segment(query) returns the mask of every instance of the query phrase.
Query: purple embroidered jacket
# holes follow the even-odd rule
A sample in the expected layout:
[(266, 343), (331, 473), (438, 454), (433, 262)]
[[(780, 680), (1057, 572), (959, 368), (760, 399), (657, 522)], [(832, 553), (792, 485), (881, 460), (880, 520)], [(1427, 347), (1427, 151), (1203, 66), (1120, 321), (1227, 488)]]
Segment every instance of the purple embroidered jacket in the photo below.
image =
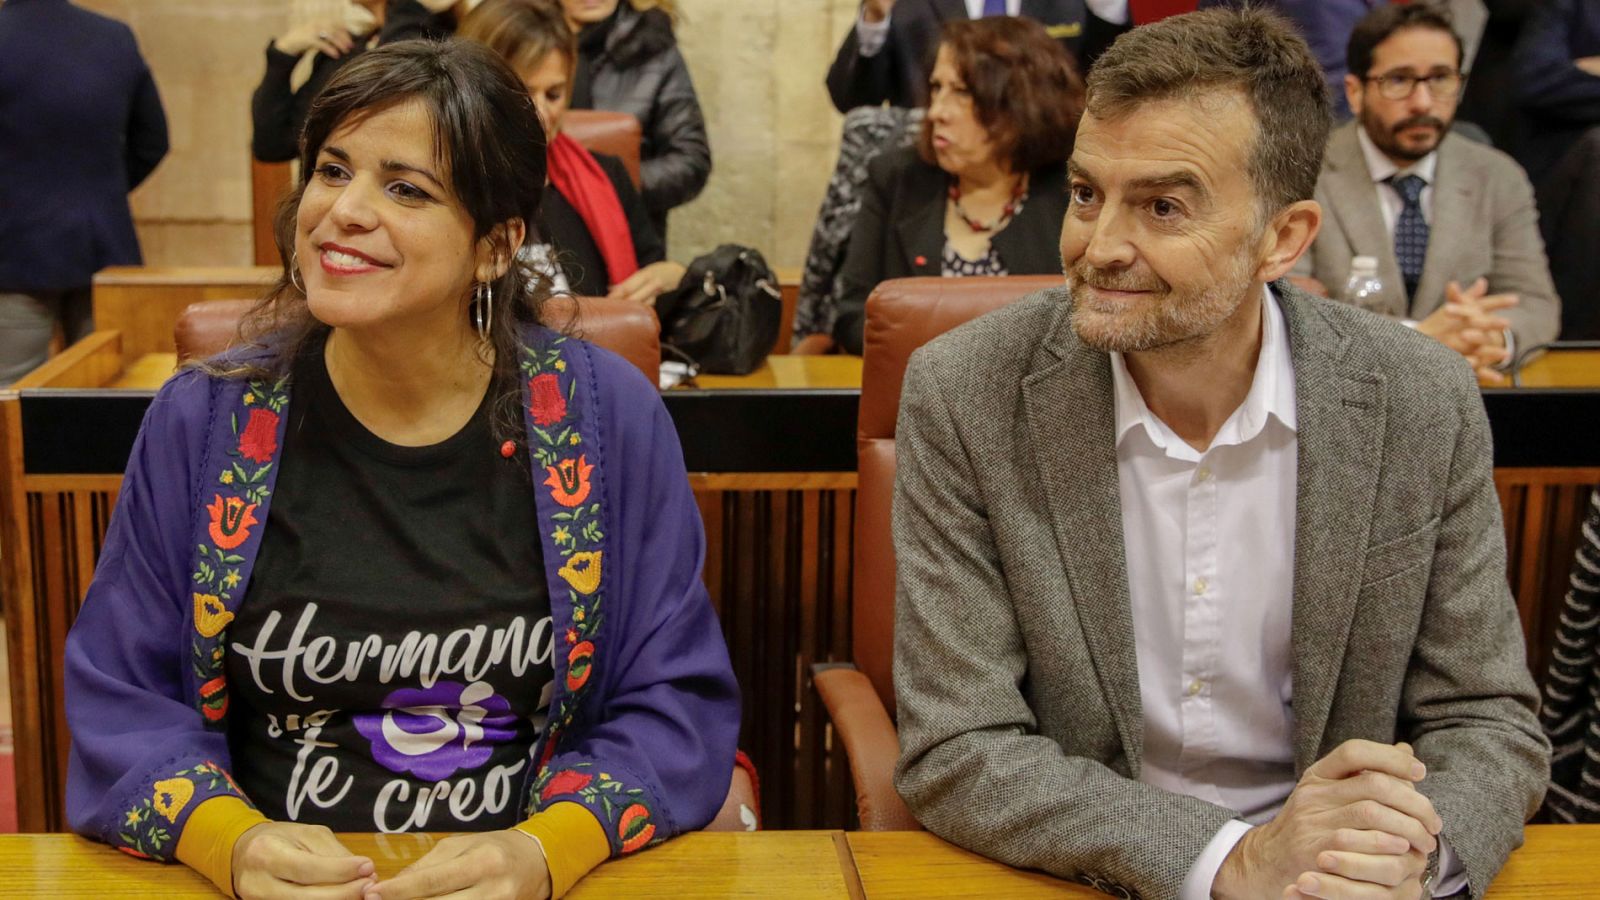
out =
[[(705, 542), (673, 425), (653, 388), (632, 365), (609, 352), (540, 328), (527, 331), (521, 360), (523, 407), (557, 648), (550, 719), (523, 787), (528, 815), (557, 801), (581, 802), (597, 816), (616, 856), (709, 823), (726, 795), (733, 764), (741, 707), (725, 644), (700, 576)], [(274, 485), (290, 389), (289, 383), (230, 381), (187, 370), (164, 385), (145, 416), (87, 600), (67, 639), (66, 662), (67, 715), (73, 738), (66, 795), (71, 828), (139, 856), (170, 860), (189, 813), (212, 796), (241, 793), (229, 776), (228, 695), (223, 659), (226, 631), (249, 582)]]

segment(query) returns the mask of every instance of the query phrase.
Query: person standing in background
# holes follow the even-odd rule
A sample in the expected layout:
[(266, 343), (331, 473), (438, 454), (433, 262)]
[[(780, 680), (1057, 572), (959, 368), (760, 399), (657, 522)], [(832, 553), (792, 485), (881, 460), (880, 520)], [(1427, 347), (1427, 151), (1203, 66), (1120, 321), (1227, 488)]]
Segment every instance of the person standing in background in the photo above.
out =
[(670, 0), (560, 0), (570, 27), (578, 32), (579, 58), (573, 81), (571, 108), (607, 110), (628, 113), (638, 119), (643, 131), (641, 151), (641, 191), (653, 227), (665, 243), (667, 212), (696, 198), (709, 178), (712, 162), (703, 114), (686, 64), (678, 48), (673, 30), (678, 11)]
[(1073, 56), (1081, 71), (1087, 71), (1089, 62), (1125, 28), (1086, 13), (1084, 0), (864, 0), (855, 26), (847, 35), (825, 80), (833, 104), (842, 114), (861, 106), (921, 107), (928, 104), (928, 77), (943, 25), (951, 21), (999, 16), (1024, 16), (1039, 21)]
[[(1336, 121), (1348, 120), (1353, 114), (1344, 93), (1344, 79), (1347, 72), (1346, 47), (1356, 23), (1374, 8), (1387, 4), (1388, 0), (1271, 0), (1267, 2), (1253, 0), (1252, 5), (1270, 8), (1295, 24), (1310, 47), (1325, 75)], [(1201, 0), (1199, 9), (1242, 5), (1242, 0)]]
[[(268, 44), (264, 75), (252, 98), (252, 154), (260, 162), (282, 162), (297, 159), (300, 131), (312, 102), (339, 68), (370, 48), (404, 39), (438, 39), (451, 36), (459, 19), (476, 4), (477, 0), (349, 0), (339, 21), (309, 20), (296, 24)], [(306, 53), (315, 53), (309, 77), (297, 90), (291, 87), (292, 74)]]
[(107, 266), (142, 263), (127, 194), (153, 171), (169, 149), (167, 124), (157, 88), (130, 29), (124, 23), (78, 8), (66, 0), (9, 0), (0, 7), (0, 385), (8, 385), (45, 361), (58, 323), (68, 344), (92, 331), (91, 284), (94, 273)]

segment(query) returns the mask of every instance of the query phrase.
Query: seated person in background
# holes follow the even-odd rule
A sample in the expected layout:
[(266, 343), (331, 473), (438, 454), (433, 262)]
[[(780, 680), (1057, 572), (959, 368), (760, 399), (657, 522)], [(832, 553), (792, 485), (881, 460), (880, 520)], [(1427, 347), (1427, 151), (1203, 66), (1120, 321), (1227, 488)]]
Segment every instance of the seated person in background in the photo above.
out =
[(698, 197), (710, 177), (712, 160), (704, 118), (687, 65), (680, 52), (674, 35), (675, 3), (670, 0), (560, 0), (569, 26), (579, 35), (577, 65), (572, 75), (571, 104), (574, 108), (628, 112), (640, 121), (643, 133), (641, 152), (641, 191), (652, 225), (665, 242), (668, 212)]
[(918, 107), (928, 105), (929, 68), (944, 24), (1000, 16), (1023, 16), (1044, 24), (1050, 37), (1057, 40), (1076, 60), (1092, 60), (1095, 47), (1104, 47), (1121, 29), (1086, 12), (1084, 0), (863, 0), (856, 25), (847, 35), (827, 75), (826, 84), (835, 107), (843, 114), (861, 106), (881, 106)]
[[(339, 20), (301, 22), (273, 40), (267, 48), (265, 73), (252, 98), (252, 153), (261, 162), (282, 162), (297, 158), (299, 135), (311, 103), (338, 68), (373, 46), (398, 40), (447, 36), (453, 27), (457, 8), (464, 11), (468, 4), (450, 0), (349, 0)], [(291, 87), (292, 76), (304, 53), (315, 52), (310, 74), (298, 90)]]
[(1070, 153), (1082, 102), (1082, 83), (1069, 57), (1036, 21), (1008, 16), (946, 24), (930, 82), (930, 99), (917, 149), (887, 152), (868, 164), (868, 181), (840, 275), (839, 310), (833, 336), (844, 352), (861, 354), (866, 300), (874, 288), (885, 279), (922, 275), (946, 276), (1047, 274), (1061, 271), (1054, 232), (1066, 208), (1064, 161)]
[(585, 296), (610, 296), (651, 304), (657, 295), (677, 287), (685, 271), (684, 265), (664, 260), (665, 249), (623, 163), (613, 156), (592, 153), (560, 130), (568, 106), (577, 46), (557, 0), (485, 0), (461, 23), (460, 37), (487, 45), (518, 73), (532, 96), (549, 135), (547, 151), (550, 186), (539, 213), (534, 241), (526, 250), (529, 259), (553, 280), (556, 292)]
[[(306, 125), (301, 184), (278, 223), (284, 273), (244, 327), (245, 345), (176, 375), (162, 388), (141, 429), (88, 598), (67, 639), (66, 714), (73, 736), (67, 788), (68, 819), (76, 831), (139, 856), (186, 861), (227, 893), (252, 896), (559, 896), (598, 862), (709, 823), (727, 793), (740, 712), (731, 664), (700, 574), (704, 539), (674, 431), (653, 385), (619, 357), (538, 325), (548, 286), (516, 261), (544, 188), (541, 126), (519, 78), (492, 53), (467, 41), (404, 41), (368, 52), (340, 70), (313, 106)], [(459, 831), (406, 870), (378, 883), (371, 860), (350, 854), (333, 832)]]
[(1454, 354), (1398, 324), (1307, 295), (1281, 279), (1316, 234), (1321, 212), (1311, 199), (1330, 116), (1322, 75), (1306, 44), (1282, 18), (1255, 9), (1194, 12), (1140, 27), (1119, 39), (1089, 74), (1088, 101), (1071, 164), (1071, 206), (1059, 234), (1068, 287), (1042, 292), (954, 330), (915, 353), (904, 376), (893, 531), (898, 572), (894, 660), (901, 752), (895, 784), (922, 825), (947, 839), (1004, 862), (1083, 881), (1113, 895), (1155, 898), (1404, 898), (1485, 893), (1545, 791), (1549, 761), (1507, 572), (1487, 419), (1471, 372)]
[(1418, 3), (1378, 7), (1360, 21), (1350, 39), (1344, 91), (1357, 117), (1330, 136), (1315, 196), (1327, 214), (1310, 252), (1298, 262), (1295, 273), (1317, 282), (1305, 285), (1323, 293), (1342, 293), (1355, 255), (1376, 257), (1384, 290), (1368, 308), (1404, 320), (1465, 356), (1486, 382), (1500, 380), (1498, 369), (1515, 359), (1516, 352), (1554, 340), (1560, 326), (1560, 307), (1549, 273), (1531, 187), (1520, 167), (1501, 151), (1449, 134), (1462, 82), (1461, 45), (1446, 14), (1437, 6)]

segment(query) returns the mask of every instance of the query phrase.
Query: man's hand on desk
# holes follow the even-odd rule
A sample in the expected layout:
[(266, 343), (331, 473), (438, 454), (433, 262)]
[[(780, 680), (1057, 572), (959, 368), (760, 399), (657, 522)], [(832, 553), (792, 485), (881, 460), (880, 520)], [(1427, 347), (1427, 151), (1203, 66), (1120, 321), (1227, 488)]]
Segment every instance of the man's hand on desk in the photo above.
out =
[(251, 827), (236, 841), (232, 853), (232, 872), (234, 891), (242, 899), (308, 897), (360, 900), (365, 889), (375, 882), (373, 861), (351, 854), (327, 827), (283, 822), (266, 822)]
[(1413, 786), (1426, 772), (1408, 746), (1351, 740), (1309, 767), (1275, 819), (1248, 832), (1234, 847), (1216, 874), (1211, 895), (1217, 900), (1325, 898), (1329, 900), (1413, 900), (1421, 895), (1420, 881), (1443, 824), (1428, 799)]
[(1498, 384), (1505, 378), (1497, 367), (1506, 361), (1505, 333), (1511, 324), (1497, 313), (1515, 306), (1520, 301), (1515, 294), (1487, 294), (1487, 280), (1480, 278), (1464, 290), (1455, 281), (1447, 285), (1446, 303), (1417, 324), (1417, 330), (1432, 337), (1459, 353), (1471, 363), (1481, 383)]
[(395, 876), (366, 889), (365, 900), (408, 900), (449, 896), (499, 898), (510, 900), (546, 900), (552, 891), (550, 875), (539, 846), (529, 835), (513, 830), (506, 830), (454, 836), (441, 840), (431, 851)]

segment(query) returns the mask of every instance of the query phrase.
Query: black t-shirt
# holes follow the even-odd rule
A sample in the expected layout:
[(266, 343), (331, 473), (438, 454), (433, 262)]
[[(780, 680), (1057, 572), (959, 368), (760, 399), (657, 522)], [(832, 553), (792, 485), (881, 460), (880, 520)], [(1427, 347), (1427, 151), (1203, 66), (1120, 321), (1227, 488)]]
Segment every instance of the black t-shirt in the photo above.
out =
[(371, 433), (346, 409), (329, 380), (319, 340), (296, 361), (280, 470), (250, 586), (229, 632), (226, 665), (232, 700), (229, 740), (235, 777), (268, 818), (328, 825), (336, 831), (490, 830), (520, 822), (533, 742), (542, 730), (553, 687), (550, 606), (536, 521), (534, 489), (525, 452), (504, 459), (491, 435), (488, 398), (458, 434), (427, 448), (394, 446)]
[[(609, 288), (607, 268), (598, 246), (578, 212), (553, 186), (546, 191), (539, 213), (540, 235), (555, 248), (557, 258), (575, 296), (605, 296)], [(596, 153), (594, 157), (610, 180), (627, 219), (638, 265), (642, 267), (665, 260), (665, 249), (622, 161), (618, 157)]]

